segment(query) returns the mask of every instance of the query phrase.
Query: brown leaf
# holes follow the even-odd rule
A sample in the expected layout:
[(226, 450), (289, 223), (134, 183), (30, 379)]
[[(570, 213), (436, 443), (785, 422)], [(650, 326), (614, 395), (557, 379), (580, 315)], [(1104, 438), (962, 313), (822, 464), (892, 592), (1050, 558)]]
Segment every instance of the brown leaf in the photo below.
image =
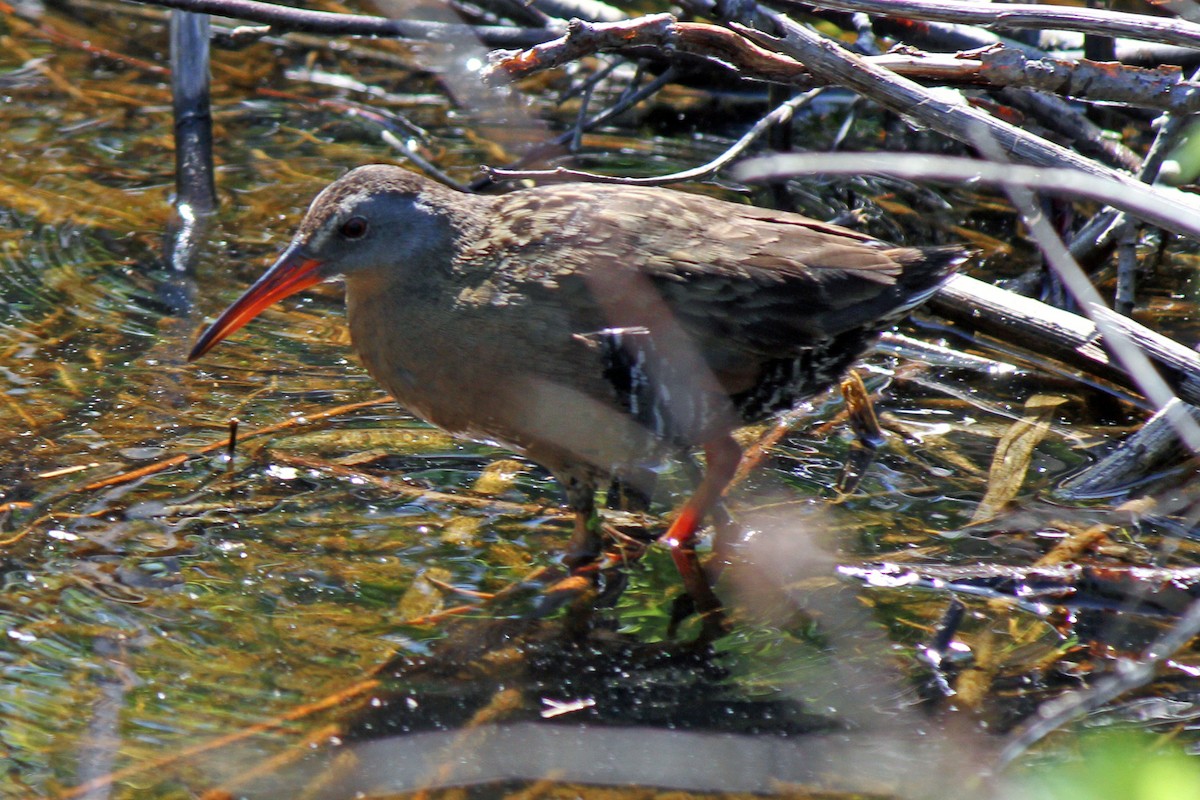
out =
[(1012, 425), (998, 443), (989, 473), (987, 490), (971, 520), (972, 525), (995, 517), (1018, 493), (1025, 479), (1034, 449), (1042, 440), (1049, 430), (1050, 416), (1054, 409), (1066, 402), (1066, 398), (1044, 395), (1035, 395), (1026, 402), (1025, 408), (1028, 413)]

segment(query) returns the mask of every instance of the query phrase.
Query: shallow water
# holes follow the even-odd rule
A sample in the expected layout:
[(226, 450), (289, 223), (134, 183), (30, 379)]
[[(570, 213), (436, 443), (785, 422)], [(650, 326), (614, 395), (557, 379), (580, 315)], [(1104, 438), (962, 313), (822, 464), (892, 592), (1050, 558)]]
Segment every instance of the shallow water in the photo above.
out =
[[(953, 765), (995, 749), (995, 735), (1118, 655), (1133, 653), (1168, 623), (1161, 617), (1074, 609), (1062, 602), (1013, 604), (1002, 587), (961, 594), (967, 610), (957, 633), (957, 694), (917, 713), (917, 697), (937, 683), (920, 654), (940, 625), (950, 597), (943, 584), (838, 578), (838, 564), (1024, 565), (1093, 526), (1109, 526), (1085, 557), (1103, 564), (1194, 565), (1196, 546), (1174, 522), (1112, 511), (1120, 496), (1077, 509), (1053, 500), (1056, 484), (1139, 424), (1142, 412), (1091, 388), (1032, 369), (875, 353), (862, 371), (890, 436), (857, 492), (841, 498), (833, 488), (853, 439), (836, 396), (818, 398), (770, 448), (730, 501), (748, 531), (740, 564), (721, 587), (734, 609), (735, 630), (707, 654), (665, 637), (677, 581), (666, 553), (653, 549), (626, 570), (629, 585), (582, 640), (569, 612), (549, 613), (535, 590), (484, 600), (555, 564), (569, 527), (543, 470), (495, 448), (456, 440), (411, 419), (384, 397), (351, 356), (336, 286), (283, 302), (193, 366), (183, 361), (197, 330), (265, 267), (320, 186), (358, 162), (399, 159), (372, 122), (311, 98), (373, 103), (426, 130), (424, 153), (464, 180), (482, 163), (501, 164), (573, 119), (573, 108), (481, 87), (464, 68), (477, 53), (380, 42), (341, 43), (307, 56), (302, 36), (214, 54), (219, 209), (209, 242), (191, 273), (173, 271), (162, 254), (173, 218), (170, 96), (163, 80), (165, 29), (156, 12), (81, 3), (42, 16), (57, 38), (7, 14), (0, 58), (0, 339), (0, 537), (1, 795), (170, 797), (216, 789), (262, 796), (339, 795), (350, 787), (377, 795), (479, 780), (664, 785), (711, 793), (811, 786), (902, 795), (960, 781)], [(728, 124), (699, 137), (663, 121), (716, 113), (696, 91), (678, 90), (638, 121), (586, 138), (593, 170), (660, 172), (710, 159), (760, 107), (743, 98)], [(1012, 218), (971, 193), (857, 181), (854, 188), (881, 214), (870, 223), (878, 234), (917, 241), (961, 227), (1012, 236)], [(1017, 498), (1018, 512), (970, 529), (998, 442), (1025, 416), (1046, 421)], [(1192, 747), (1196, 656), (1182, 653), (1158, 683), (1096, 721), (1130, 719), (1148, 698), (1174, 703), (1148, 721)], [(1172, 249), (1142, 312), (1189, 342), (1195, 333), (1194, 253)], [(676, 469), (665, 473), (652, 518), (624, 520), (633, 530), (658, 526), (687, 483)], [(814, 180), (802, 199), (817, 216), (838, 214), (851, 196)], [(1030, 250), (1018, 241), (1012, 253), (988, 252), (986, 269), (1018, 272)], [(349, 75), (387, 91), (372, 97), (328, 87), (324, 75)], [(558, 731), (547, 762), (512, 744)], [(1025, 407), (1035, 394), (1063, 400), (1046, 413)], [(241, 432), (232, 458), (222, 446), (234, 416)], [(937, 329), (908, 327), (904, 332), (957, 344)], [(123, 58), (84, 53), (82, 38)], [(487, 773), (485, 753), (509, 769)]]

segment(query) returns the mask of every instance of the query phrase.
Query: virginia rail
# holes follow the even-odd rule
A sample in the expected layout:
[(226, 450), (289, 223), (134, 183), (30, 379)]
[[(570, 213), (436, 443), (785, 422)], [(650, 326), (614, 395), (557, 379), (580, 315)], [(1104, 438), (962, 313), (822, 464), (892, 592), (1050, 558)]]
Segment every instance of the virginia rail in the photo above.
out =
[(696, 489), (663, 536), (697, 610), (720, 623), (720, 606), (697, 560), (693, 541), (702, 522), (716, 507), (743, 454), (730, 432), (741, 425), (760, 421), (830, 387), (881, 331), (930, 296), (965, 258), (959, 247), (903, 248), (806, 217), (662, 189), (592, 184), (549, 185), (498, 196), (465, 195), (395, 166), (369, 165), (353, 170), (324, 189), (312, 203), (294, 239), (272, 267), (201, 335), (188, 359), (196, 359), (274, 302), (323, 280), (344, 277), (348, 319), (355, 348), (369, 372), (408, 410), (439, 427), (469, 438), (500, 443), (549, 468), (563, 486), (576, 522), (567, 562), (578, 567), (599, 555), (602, 536), (594, 497), (602, 480), (643, 475), (666, 459), (703, 448), (706, 466)]

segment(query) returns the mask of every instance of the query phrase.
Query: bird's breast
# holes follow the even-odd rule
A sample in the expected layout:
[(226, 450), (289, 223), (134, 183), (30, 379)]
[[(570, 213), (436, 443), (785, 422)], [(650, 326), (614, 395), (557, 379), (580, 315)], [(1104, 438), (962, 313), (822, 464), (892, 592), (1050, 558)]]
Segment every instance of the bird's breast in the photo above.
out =
[(463, 310), (455, 306), (393, 301), (384, 293), (357, 293), (348, 286), (347, 307), (354, 346), (369, 373), (411, 413), (448, 431), (472, 439), (502, 444), (554, 469), (586, 462), (602, 473), (631, 464), (655, 464), (661, 459), (663, 444), (616, 402), (596, 352), (575, 336), (568, 326), (522, 317), (518, 311), (490, 313), (490, 308)]

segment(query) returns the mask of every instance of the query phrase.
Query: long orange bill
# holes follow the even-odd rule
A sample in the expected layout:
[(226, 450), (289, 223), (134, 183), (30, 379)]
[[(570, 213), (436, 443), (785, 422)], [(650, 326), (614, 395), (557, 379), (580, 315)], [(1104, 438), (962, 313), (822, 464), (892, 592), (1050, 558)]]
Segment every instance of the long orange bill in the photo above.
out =
[(262, 276), (211, 325), (200, 336), (188, 357), (189, 362), (202, 356), (218, 343), (243, 326), (270, 305), (305, 288), (320, 282), (319, 269), (322, 263), (305, 255), (295, 246), (288, 248), (268, 271)]

